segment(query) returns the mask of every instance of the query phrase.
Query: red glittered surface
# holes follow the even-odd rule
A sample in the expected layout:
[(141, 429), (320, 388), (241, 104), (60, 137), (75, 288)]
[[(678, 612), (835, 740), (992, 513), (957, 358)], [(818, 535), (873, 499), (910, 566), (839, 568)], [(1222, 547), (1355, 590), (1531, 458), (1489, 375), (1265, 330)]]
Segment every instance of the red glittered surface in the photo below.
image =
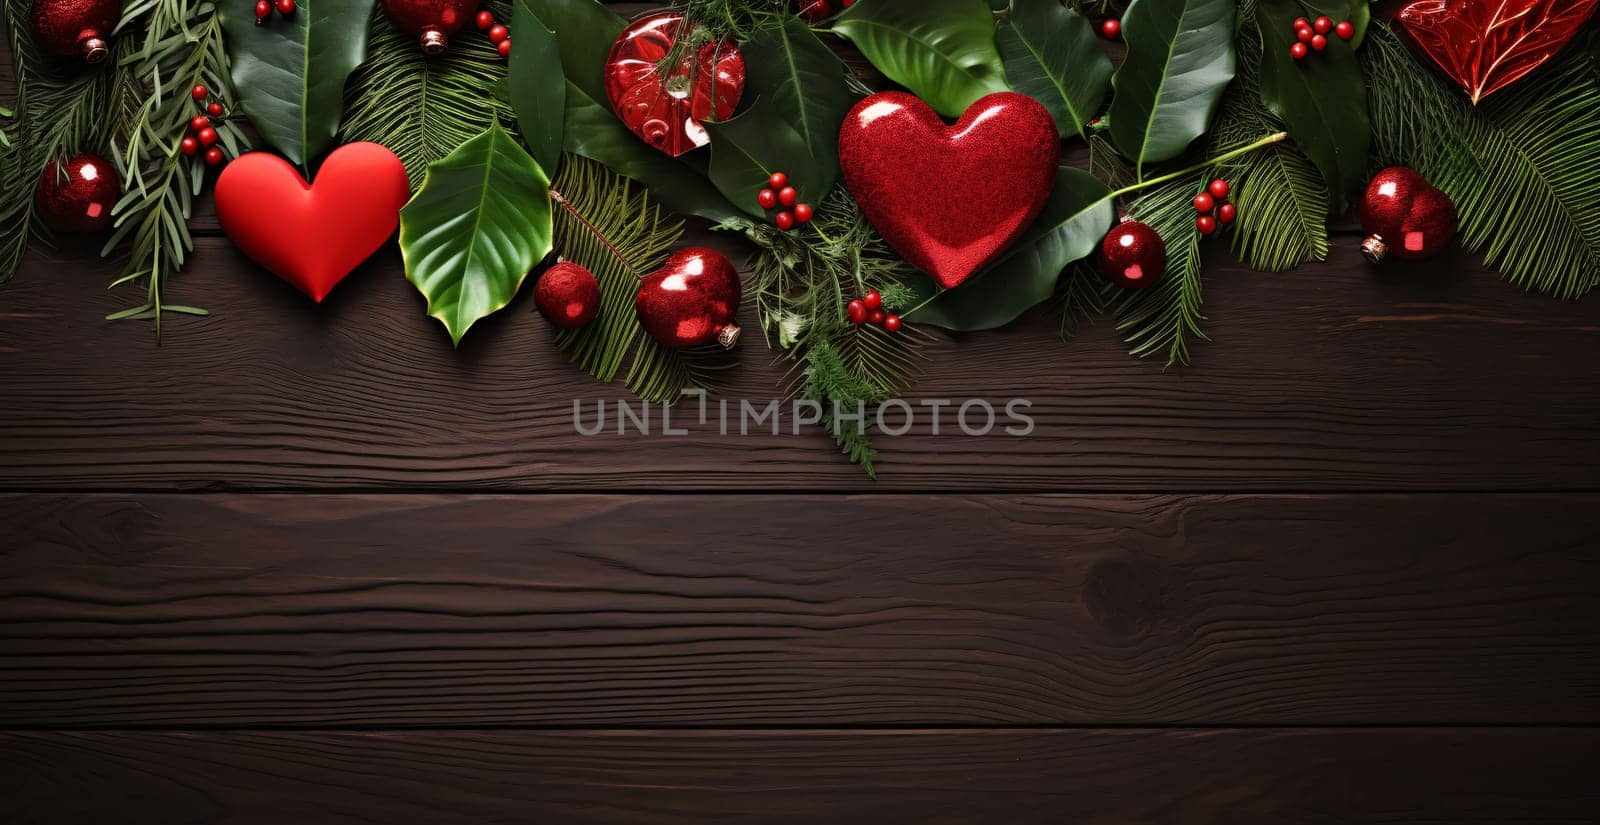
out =
[(643, 278), (635, 303), (637, 316), (645, 330), (658, 342), (671, 347), (695, 346), (712, 342), (723, 329), (734, 321), (740, 301), (741, 286), (736, 268), (723, 254), (705, 247), (685, 247), (674, 252), (659, 269)]
[(402, 31), (415, 36), (429, 30), (435, 30), (447, 35), (455, 33), (473, 18), (479, 5), (479, 0), (382, 0), (383, 8), (396, 26)]
[(597, 281), (589, 270), (573, 262), (560, 262), (550, 267), (540, 278), (535, 289), (535, 302), (544, 317), (554, 326), (566, 329), (575, 329), (585, 326), (594, 318), (600, 308), (601, 296)]
[(1112, 228), (1102, 242), (1100, 264), (1102, 272), (1113, 282), (1128, 288), (1145, 288), (1158, 282), (1164, 274), (1166, 259), (1165, 244), (1156, 231), (1146, 224), (1131, 219)]
[(1361, 221), (1363, 229), (1370, 236), (1377, 236), (1385, 245), (1387, 255), (1403, 259), (1419, 259), (1428, 257), (1446, 248), (1456, 233), (1457, 221), (1453, 204), (1445, 193), (1430, 184), (1418, 172), (1406, 167), (1390, 167), (1379, 172), (1370, 181), (1361, 205)]
[(107, 229), (112, 225), (112, 211), (121, 193), (120, 181), (114, 165), (109, 160), (90, 154), (81, 154), (68, 160), (64, 172), (55, 160), (47, 164), (35, 189), (35, 204), (41, 216), (51, 227), (63, 232), (95, 232)]
[(1397, 17), (1409, 34), (1439, 67), (1463, 87), (1475, 103), (1530, 73), (1562, 49), (1588, 20), (1600, 0), (1419, 0), (1404, 7)]
[(82, 55), (80, 40), (92, 36), (109, 40), (121, 12), (121, 0), (34, 0), (30, 13), (31, 24), (38, 45), (57, 56), (75, 58)]
[(699, 121), (727, 119), (734, 112), (741, 98), (745, 80), (745, 63), (737, 46), (727, 40), (708, 40), (691, 54), (687, 51), (669, 67), (663, 67), (682, 37), (693, 35), (678, 13), (662, 12), (638, 19), (629, 25), (612, 45), (605, 67), (605, 85), (611, 107), (627, 128), (651, 146), (675, 157), (706, 144), (710, 138)]
[(973, 103), (954, 125), (947, 125), (927, 104), (905, 92), (884, 92), (859, 101), (846, 118), (840, 134), (840, 160), (845, 182), (871, 224), (901, 256), (948, 288), (956, 286), (1014, 242), (1037, 216), (1052, 188), (1061, 146), (1049, 112), (1029, 96), (1007, 92), (988, 95)]

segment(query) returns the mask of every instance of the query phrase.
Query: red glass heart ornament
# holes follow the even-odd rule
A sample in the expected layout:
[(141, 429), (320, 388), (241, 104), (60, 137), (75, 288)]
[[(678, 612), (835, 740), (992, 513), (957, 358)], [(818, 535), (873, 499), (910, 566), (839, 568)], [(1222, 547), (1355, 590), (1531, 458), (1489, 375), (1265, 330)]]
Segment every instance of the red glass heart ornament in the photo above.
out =
[(407, 175), (401, 162), (389, 149), (375, 143), (359, 142), (342, 146), (327, 156), (309, 185), (292, 165), (277, 155), (259, 151), (247, 153), (229, 163), (216, 181), (214, 197), (219, 222), (226, 235), (244, 254), (319, 302), (346, 276), (388, 241), (398, 227), (400, 210), (410, 197)]
[(1397, 17), (1408, 32), (1429, 57), (1466, 90), (1474, 104), (1528, 74), (1560, 51), (1584, 25), (1600, 0), (1418, 0), (1402, 8)]
[(657, 342), (669, 347), (696, 346), (716, 341), (725, 348), (731, 348), (738, 340), (740, 329), (734, 322), (740, 300), (741, 286), (737, 270), (726, 257), (714, 250), (702, 247), (685, 247), (672, 253), (661, 267), (643, 278), (635, 302), (636, 314), (642, 326)]
[(674, 157), (709, 143), (709, 136), (699, 122), (708, 119), (721, 120), (730, 117), (738, 105), (745, 83), (745, 65), (741, 51), (731, 41), (700, 37), (692, 25), (676, 12), (662, 12), (644, 16), (629, 25), (612, 45), (603, 73), (610, 106), (627, 128), (650, 145)]
[(1363, 254), (1374, 264), (1389, 256), (1410, 260), (1428, 258), (1447, 247), (1457, 231), (1457, 218), (1453, 203), (1445, 193), (1432, 185), (1417, 172), (1407, 167), (1389, 167), (1376, 174), (1369, 183), (1360, 208), (1361, 224), (1367, 235), (1362, 244)]
[(944, 288), (956, 287), (1019, 238), (1040, 211), (1054, 183), (1061, 146), (1051, 116), (1042, 104), (1027, 96), (1009, 92), (992, 93), (974, 102), (954, 125), (948, 125), (924, 101), (904, 92), (885, 92), (866, 97), (849, 112), (840, 133), (839, 154), (844, 181), (870, 223), (907, 262), (933, 276)]

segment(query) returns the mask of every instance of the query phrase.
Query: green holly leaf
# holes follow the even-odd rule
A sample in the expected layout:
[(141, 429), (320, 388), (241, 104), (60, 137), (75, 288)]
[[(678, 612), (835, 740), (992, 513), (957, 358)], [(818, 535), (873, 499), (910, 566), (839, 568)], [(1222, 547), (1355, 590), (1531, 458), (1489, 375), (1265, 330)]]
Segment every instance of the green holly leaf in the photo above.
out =
[(997, 49), (994, 18), (985, 0), (868, 0), (856, 3), (834, 18), (832, 31), (851, 40), (878, 70), (922, 99), (942, 115), (956, 117), (981, 96), (1007, 89), (1003, 65)]
[(703, 123), (711, 137), (711, 157), (708, 172), (711, 182), (733, 203), (755, 218), (765, 220), (766, 212), (757, 202), (758, 194), (773, 172), (784, 172), (795, 189), (802, 193), (825, 193), (831, 190), (837, 175), (837, 164), (832, 164), (832, 171), (811, 157), (805, 140), (797, 130), (777, 114), (775, 106), (763, 98), (758, 100), (742, 113), (726, 121)]
[[(1008, 324), (1028, 309), (1050, 298), (1064, 267), (1093, 253), (1116, 218), (1110, 190), (1090, 173), (1076, 168), (1060, 167), (1050, 199), (1026, 234), (1002, 257), (955, 288), (945, 291), (915, 311), (908, 320), (956, 331), (976, 331), (996, 328)], [(933, 296), (938, 287), (929, 277), (921, 276), (911, 283), (922, 296)]]
[(219, 5), (231, 67), (231, 78), (238, 104), (262, 138), (292, 162), (303, 167), (332, 145), (343, 113), (343, 87), (348, 75), (366, 59), (368, 31), (374, 0), (301, 0), (293, 16), (274, 15), (265, 25), (257, 25), (252, 2), (230, 2)]
[(527, 48), (558, 53), (566, 81), (563, 143), (567, 151), (596, 160), (614, 171), (645, 185), (660, 202), (675, 212), (698, 215), (714, 221), (728, 220), (741, 214), (705, 177), (703, 158), (673, 158), (645, 144), (619, 121), (610, 108), (604, 87), (604, 67), (611, 45), (627, 25), (621, 17), (593, 0), (517, 0), (544, 24), (529, 31), (516, 30), (517, 50)]
[(1113, 77), (1114, 97), (1107, 116), (1112, 143), (1141, 171), (1145, 165), (1177, 157), (1196, 138), (1204, 134), (1224, 90), (1237, 71), (1234, 41), (1235, 0), (1133, 0), (1121, 20), (1128, 55)]
[(998, 44), (1007, 77), (1014, 90), (1038, 99), (1051, 113), (1062, 137), (1074, 134), (1086, 137), (1085, 124), (1095, 116), (1109, 91), (1112, 67), (1090, 22), (1080, 13), (1053, 0), (1012, 0), (1008, 17), (998, 24)]
[(1295, 0), (1262, 0), (1257, 4), (1256, 22), (1264, 42), (1260, 69), (1261, 99), (1281, 122), (1304, 154), (1318, 167), (1333, 196), (1330, 205), (1335, 213), (1343, 212), (1348, 198), (1364, 185), (1370, 138), (1366, 91), (1363, 75), (1351, 45), (1334, 37), (1324, 51), (1297, 62), (1288, 52), (1295, 39), (1292, 22), (1304, 12)]
[[(786, 15), (781, 25), (759, 29), (741, 48), (748, 68), (744, 97), (768, 104), (777, 125), (795, 132), (802, 141), (807, 155), (819, 173), (812, 189), (794, 183), (803, 198), (819, 201), (830, 191), (839, 174), (837, 145), (840, 128), (855, 99), (846, 83), (845, 67), (832, 50), (814, 35), (798, 15)], [(755, 204), (721, 186), (733, 202), (749, 211)], [(717, 164), (717, 146), (713, 137), (713, 175)], [(796, 176), (787, 167), (779, 166), (794, 180)]]
[(507, 130), (496, 124), (429, 166), (422, 187), (402, 211), (399, 238), (407, 277), (428, 300), (428, 313), (442, 322), (457, 345), (474, 322), (508, 305), (531, 269), (552, 249), (552, 222), (548, 176)]
[(529, 5), (529, 0), (517, 0), (513, 7), (511, 30), (519, 33), (518, 43), (529, 43), (530, 48), (514, 49), (509, 57), (508, 76), (508, 97), (517, 118), (518, 130), (533, 156), (543, 169), (554, 170), (559, 167), (563, 146), (567, 86), (554, 33), (547, 28)]

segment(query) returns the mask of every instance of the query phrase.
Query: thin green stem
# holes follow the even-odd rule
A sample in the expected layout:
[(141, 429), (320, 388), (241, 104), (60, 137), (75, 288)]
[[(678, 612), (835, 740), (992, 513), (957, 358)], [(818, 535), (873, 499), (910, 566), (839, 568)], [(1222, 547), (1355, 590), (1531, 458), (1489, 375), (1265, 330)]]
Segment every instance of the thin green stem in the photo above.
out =
[(1201, 161), (1179, 170), (1126, 186), (1111, 193), (1109, 197), (1114, 200), (1131, 193), (1176, 179), (1222, 163), (1265, 146), (1282, 142), (1288, 138), (1288, 132), (1278, 132), (1259, 139), (1249, 144), (1234, 149), (1212, 158)]

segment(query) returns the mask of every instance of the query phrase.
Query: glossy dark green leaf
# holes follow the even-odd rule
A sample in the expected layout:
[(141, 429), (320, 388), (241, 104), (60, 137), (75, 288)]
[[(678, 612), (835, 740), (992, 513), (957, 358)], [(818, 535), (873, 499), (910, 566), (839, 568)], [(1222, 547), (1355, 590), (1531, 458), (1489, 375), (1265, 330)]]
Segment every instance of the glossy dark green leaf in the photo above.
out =
[(1236, 72), (1234, 0), (1133, 0), (1122, 18), (1122, 32), (1128, 48), (1127, 57), (1113, 76), (1114, 97), (1108, 112), (1109, 132), (1118, 150), (1139, 168), (1181, 155), (1193, 140), (1205, 132), (1224, 90)]
[(513, 298), (531, 269), (551, 250), (553, 233), (548, 176), (510, 133), (496, 124), (429, 167), (422, 187), (402, 211), (399, 238), (407, 277), (428, 300), (428, 314), (442, 321), (456, 344), (476, 321), (504, 307)]
[[(1295, 17), (1303, 16), (1313, 20), (1319, 16), (1326, 16), (1336, 22), (1346, 20), (1352, 23), (1355, 32), (1350, 43), (1352, 49), (1359, 47), (1362, 43), (1371, 18), (1369, 0), (1301, 0), (1301, 13)], [(1328, 39), (1335, 40), (1334, 36), (1330, 34)], [(1291, 25), (1294, 17), (1290, 17)]]
[(303, 167), (332, 145), (343, 113), (343, 89), (346, 78), (366, 57), (368, 31), (374, 0), (300, 0), (293, 16), (272, 15), (264, 25), (257, 25), (252, 2), (226, 2), (219, 5), (231, 66), (231, 77), (240, 107), (262, 138), (291, 161)]
[(512, 50), (508, 70), (508, 97), (517, 118), (518, 130), (533, 156), (543, 169), (553, 173), (559, 166), (563, 145), (567, 86), (555, 36), (530, 7), (531, 0), (515, 0), (511, 30), (518, 33), (517, 42), (526, 47)]
[[(800, 135), (809, 157), (820, 172), (813, 190), (796, 185), (802, 197), (820, 201), (831, 189), (838, 175), (837, 145), (840, 128), (855, 99), (846, 83), (845, 67), (832, 50), (820, 41), (797, 15), (789, 15), (781, 25), (761, 29), (741, 46), (748, 70), (744, 99), (766, 102), (780, 125)], [(723, 191), (741, 207), (745, 204), (724, 187)]]
[(1091, 23), (1080, 13), (1053, 0), (1012, 0), (1008, 17), (998, 24), (998, 44), (1011, 88), (1039, 100), (1051, 113), (1062, 137), (1075, 134), (1086, 137), (1085, 124), (1096, 116), (1110, 88), (1111, 64)]
[(978, 98), (1007, 88), (1002, 62), (996, 46), (994, 17), (985, 0), (862, 0), (833, 19), (832, 31), (851, 40), (873, 65), (886, 76), (909, 90), (947, 117), (957, 117)]
[[(1050, 298), (1064, 267), (1093, 253), (1115, 220), (1115, 211), (1109, 188), (1088, 172), (1064, 166), (1058, 170), (1056, 184), (1039, 217), (1021, 239), (1002, 258), (957, 287), (944, 292), (907, 317), (909, 322), (924, 323), (955, 331), (973, 331), (998, 328), (1010, 322), (1030, 308)], [(923, 276), (916, 285), (921, 294), (933, 295), (934, 281)]]
[(1318, 167), (1333, 196), (1331, 206), (1334, 212), (1343, 212), (1348, 199), (1364, 184), (1370, 137), (1366, 91), (1362, 73), (1350, 44), (1333, 37), (1324, 51), (1297, 62), (1289, 55), (1289, 47), (1295, 40), (1292, 21), (1304, 13), (1294, 0), (1263, 0), (1257, 4), (1256, 19), (1265, 46), (1260, 67), (1262, 101), (1283, 124), (1303, 153)]
[[(831, 190), (834, 178), (823, 165), (810, 156), (804, 138), (775, 111), (776, 107), (765, 99), (759, 99), (743, 112), (727, 121), (704, 123), (711, 137), (710, 180), (728, 199), (752, 217), (764, 219), (768, 214), (757, 202), (758, 194), (773, 172), (784, 172), (799, 193), (825, 193)], [(821, 195), (802, 195), (815, 201), (821, 201)]]
[(611, 45), (626, 25), (623, 19), (594, 0), (517, 0), (541, 20), (544, 28), (515, 34), (517, 48), (556, 49), (566, 78), (564, 129), (564, 145), (567, 151), (598, 161), (609, 168), (644, 185), (665, 206), (677, 213), (698, 215), (713, 220), (725, 220), (742, 214), (704, 177), (703, 158), (675, 159), (650, 147), (622, 125), (611, 110), (603, 86), (604, 65)]

